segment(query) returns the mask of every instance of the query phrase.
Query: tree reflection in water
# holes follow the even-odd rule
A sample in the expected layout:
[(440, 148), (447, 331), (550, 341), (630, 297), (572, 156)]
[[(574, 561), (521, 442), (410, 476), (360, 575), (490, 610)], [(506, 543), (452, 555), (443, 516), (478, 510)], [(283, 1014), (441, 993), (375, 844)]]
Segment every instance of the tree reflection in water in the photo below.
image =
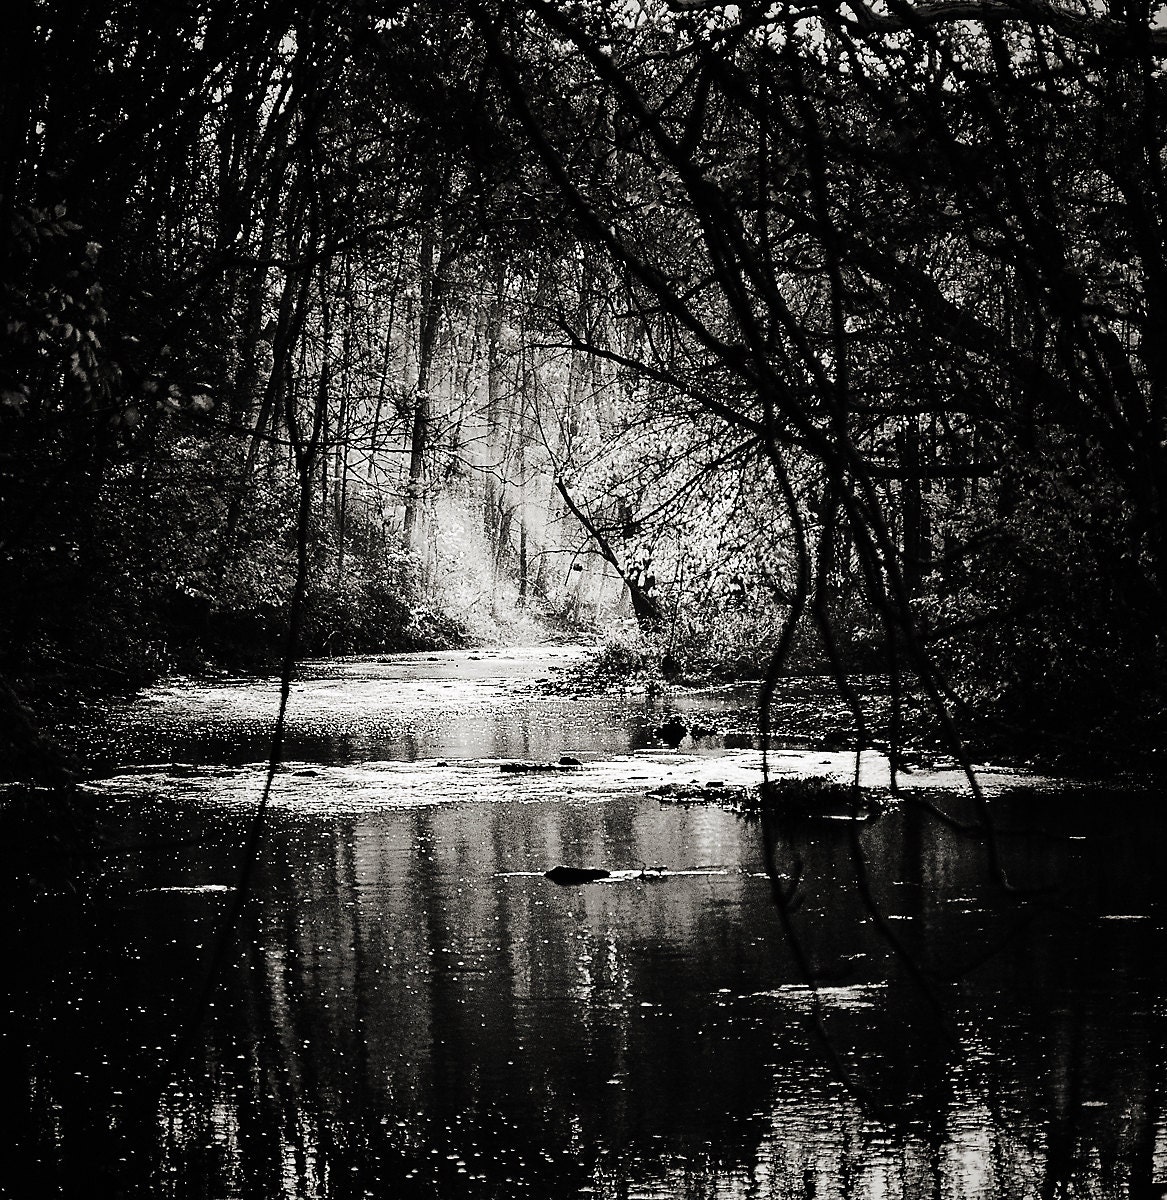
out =
[[(666, 808), (637, 794), (593, 804), (526, 799), (422, 805), (337, 816), (282, 810), (272, 817), (255, 903), (191, 1071), (151, 1095), (152, 1070), (183, 1014), (223, 894), (198, 888), (217, 880), (233, 822), (208, 804), (143, 804), (141, 836), (174, 835), (178, 820), (200, 840), (183, 859), (125, 861), (95, 894), (39, 901), (6, 931), (13, 992), (5, 1025), (6, 1076), (27, 1098), (7, 1130), (5, 1181), (28, 1180), (28, 1194), (224, 1196), (979, 1197), (1150, 1195), (1167, 1167), (1163, 1117), (1162, 819), (1142, 796), (1068, 791), (1017, 794), (1000, 802), (1003, 852), (1014, 880), (1056, 888), (1010, 896), (990, 882), (976, 841), (911, 804), (860, 829), (873, 899), (911, 960), (897, 956), (859, 897), (847, 824), (787, 827), (776, 840), (787, 876), (802, 863), (791, 927), (820, 987), (810, 990), (776, 918), (756, 830), (721, 810)], [(558, 861), (721, 869), (573, 888), (550, 885), (539, 872)]]
[[(657, 717), (631, 713), (622, 727), (614, 703), (519, 702), (510, 691), (418, 694), (417, 713), (389, 704), (399, 685), (386, 676), (323, 692), (327, 707), (307, 688), (292, 743), (305, 762), (286, 769), (233, 958), (188, 1062), (170, 1079), (169, 1051), (192, 1011), (251, 803), (253, 771), (223, 766), (132, 769), (99, 803), (120, 845), (166, 845), (166, 851), (109, 855), (89, 887), (24, 898), (1, 929), (9, 998), (0, 1022), (6, 1082), (18, 1100), (0, 1143), (0, 1195), (161, 1195), (183, 1200), (262, 1196), (659, 1196), (697, 1198), (1143, 1196), (1167, 1178), (1167, 1134), (1163, 1125), (1163, 817), (1147, 793), (1017, 789), (995, 800), (1001, 855), (1015, 893), (994, 883), (980, 835), (961, 832), (974, 816), (949, 795), (929, 794), (950, 822), (909, 799), (877, 821), (771, 823), (772, 867), (791, 895), (784, 911), (774, 905), (761, 830), (718, 808), (666, 806), (641, 792), (635, 758), (610, 766)], [(125, 717), (129, 762), (244, 762), (268, 697), (236, 686), (220, 704), (213, 689), (177, 691), (144, 722)], [(461, 756), (526, 753), (542, 760), (581, 743), (586, 722), (619, 787), (567, 793), (536, 773), (505, 779), (467, 767)], [(558, 863), (627, 868), (668, 863), (672, 873), (558, 888), (542, 872)], [(401, 738), (420, 729), (426, 755), (451, 757), (449, 770), (418, 762)]]

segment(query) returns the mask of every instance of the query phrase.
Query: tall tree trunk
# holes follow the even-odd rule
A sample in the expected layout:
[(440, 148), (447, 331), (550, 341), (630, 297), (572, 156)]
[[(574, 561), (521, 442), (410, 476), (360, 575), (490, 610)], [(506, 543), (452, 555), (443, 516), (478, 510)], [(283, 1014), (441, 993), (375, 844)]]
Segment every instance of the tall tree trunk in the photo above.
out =
[(501, 342), (505, 265), (497, 265), (487, 321), (485, 336), (487, 344), (486, 410), (485, 415), (486, 426), (481, 467), (484, 481), (483, 508), (483, 525), (496, 575), (500, 544), (501, 513), (497, 464), (501, 402), (503, 391), (503, 368)]
[(421, 514), (423, 510), (425, 479), (425, 458), (428, 447), (432, 408), (430, 393), (432, 367), (443, 294), (446, 247), (436, 236), (432, 225), (427, 225), (422, 235), (420, 250), (420, 270), (421, 288), (419, 322), (418, 367), (415, 403), (412, 420), (408, 490), (404, 518), (404, 538), (408, 549), (418, 551), (421, 545)]
[(909, 596), (917, 596), (920, 591), (924, 553), (923, 523), (924, 519), (921, 443), (918, 417), (910, 416), (897, 436), (901, 481), (902, 537), (904, 582)]

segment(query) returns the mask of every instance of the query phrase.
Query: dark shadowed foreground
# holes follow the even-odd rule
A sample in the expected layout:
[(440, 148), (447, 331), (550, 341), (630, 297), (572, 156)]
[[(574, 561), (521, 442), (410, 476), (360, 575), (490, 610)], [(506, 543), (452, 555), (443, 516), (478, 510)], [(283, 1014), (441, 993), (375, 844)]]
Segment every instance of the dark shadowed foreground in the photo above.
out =
[[(758, 828), (717, 807), (666, 805), (646, 793), (658, 784), (756, 779), (760, 752), (713, 736), (671, 751), (650, 738), (668, 710), (638, 698), (541, 698), (521, 685), (547, 671), (547, 652), (469, 661), (464, 653), (407, 661), (354, 661), (311, 668), (293, 695), (287, 765), (277, 778), (254, 896), (192, 1054), (160, 1082), (159, 1069), (188, 1016), (234, 880), (240, 833), (260, 793), (275, 689), (255, 683), (173, 687), (106, 714), (87, 736), (116, 748), (106, 777), (91, 785), (110, 843), (164, 846), (105, 856), (87, 887), (25, 900), (4, 925), (3, 1063), (14, 1114), (0, 1136), (0, 1194), (201, 1197), (885, 1197), (1147, 1196), (1166, 1181), (1163, 818), (1154, 794), (988, 774), (1011, 895), (989, 877), (981, 840), (926, 811), (919, 798), (971, 820), (951, 773), (918, 776), (899, 805), (863, 825), (803, 819), (779, 830), (777, 860), (791, 891), (797, 956), (774, 908)], [(784, 749), (772, 757), (777, 772), (846, 772), (848, 756)], [(560, 887), (542, 875), (556, 865), (607, 867), (611, 879)], [(501, 772), (499, 761), (553, 762), (566, 753), (583, 764), (563, 771)], [(865, 907), (856, 879), (854, 848), (860, 848), (877, 917)], [(741, 700), (727, 692), (699, 700), (705, 713)]]

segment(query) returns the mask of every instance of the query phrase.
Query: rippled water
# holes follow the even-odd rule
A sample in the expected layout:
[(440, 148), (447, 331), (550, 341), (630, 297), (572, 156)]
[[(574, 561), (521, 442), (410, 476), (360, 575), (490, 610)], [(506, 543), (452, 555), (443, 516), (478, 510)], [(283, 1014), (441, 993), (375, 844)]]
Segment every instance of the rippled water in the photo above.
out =
[[(271, 683), (176, 684), (109, 711), (84, 734), (105, 765), (90, 791), (110, 843), (86, 889), (45, 895), (13, 914), (2, 941), (9, 972), (2, 1042), (8, 1092), (18, 1100), (0, 1154), (0, 1193), (204, 1197), (906, 1197), (1150, 1196), (1167, 1178), (1163, 842), (1161, 798), (1143, 789), (1094, 789), (989, 772), (1001, 861), (995, 865), (954, 772), (915, 775), (905, 799), (876, 821), (776, 825), (773, 862), (789, 903), (776, 908), (759, 829), (712, 805), (670, 806), (648, 794), (659, 783), (754, 782), (762, 755), (742, 739), (687, 740), (674, 752), (651, 738), (667, 707), (644, 700), (545, 697), (529, 687), (571, 653), (542, 650), (311, 664), (293, 690), (285, 763), (276, 778), (256, 876), (212, 1006), (196, 1028), (190, 1020), (239, 876), (240, 848), (260, 796), (277, 693)], [(771, 757), (776, 772), (846, 775), (850, 756), (782, 750)], [(605, 867), (613, 876), (589, 885), (557, 886), (542, 875), (555, 864)], [(722, 693), (673, 704), (703, 714), (740, 706), (742, 694)], [(506, 772), (501, 762), (556, 763), (563, 754), (582, 764), (562, 771)], [(870, 755), (864, 779), (877, 788), (887, 765)]]

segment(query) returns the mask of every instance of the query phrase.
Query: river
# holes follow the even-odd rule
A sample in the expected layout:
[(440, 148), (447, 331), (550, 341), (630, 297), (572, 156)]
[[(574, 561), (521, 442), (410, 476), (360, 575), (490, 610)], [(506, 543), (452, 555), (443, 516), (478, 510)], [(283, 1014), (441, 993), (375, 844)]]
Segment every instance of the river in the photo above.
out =
[[(238, 882), (242, 848), (262, 794), (279, 687), (271, 681), (176, 682), (107, 708), (73, 733), (98, 768), (87, 785), (96, 851), (78, 888), (47, 886), (16, 904), (0, 938), (7, 969), (0, 1041), (11, 1111), (0, 1136), (2, 1196), (329, 1197), (888, 1198), (1152, 1197), (1167, 1183), (1164, 825), (1162, 796), (1142, 785), (1093, 786), (986, 770), (997, 858), (955, 771), (906, 776), (903, 799), (873, 821), (798, 820), (775, 828), (774, 867), (789, 903), (776, 906), (758, 826), (714, 804), (667, 804), (652, 789), (759, 779), (761, 748), (739, 732), (663, 746), (651, 732), (673, 711), (711, 724), (749, 702), (749, 689), (661, 699), (547, 693), (572, 650), (543, 648), (305, 663), (291, 691), (286, 740), (245, 905), (208, 1008), (198, 1002)], [(777, 774), (846, 775), (852, 756), (778, 745), (769, 764)], [(611, 870), (609, 879), (560, 887), (543, 876), (558, 864)], [(507, 771), (503, 763), (558, 763), (563, 755), (580, 761), (562, 770)], [(865, 781), (878, 788), (887, 764), (866, 753)]]

